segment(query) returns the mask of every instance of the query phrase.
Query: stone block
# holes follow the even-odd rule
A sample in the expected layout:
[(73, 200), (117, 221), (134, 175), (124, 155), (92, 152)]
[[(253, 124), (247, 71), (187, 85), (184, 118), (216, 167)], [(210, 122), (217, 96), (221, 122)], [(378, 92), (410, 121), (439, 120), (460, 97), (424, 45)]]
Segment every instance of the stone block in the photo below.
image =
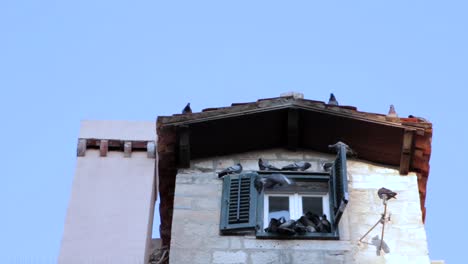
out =
[(245, 252), (241, 251), (216, 251), (214, 252), (213, 253), (213, 263), (233, 264), (242, 263), (242, 264), (246, 263), (247, 258), (247, 254)]
[(259, 161), (257, 160), (260, 158), (270, 161), (271, 160), (276, 160), (277, 158), (277, 154), (275, 154), (284, 150), (276, 149), (270, 149), (272, 150), (260, 151), (255, 151), (238, 154), (239, 159), (251, 159)]
[(300, 161), (304, 160), (304, 156), (303, 153), (299, 152), (289, 152), (282, 151), (284, 152), (280, 152), (278, 156), (279, 156), (279, 159), (285, 160), (289, 160)]
[(215, 211), (219, 211), (221, 207), (221, 199), (211, 198), (194, 198), (191, 205), (194, 210), (200, 210)]
[(221, 193), (220, 189), (221, 185), (215, 184), (206, 184), (202, 185), (188, 184), (177, 184), (175, 190), (175, 195), (177, 196), (198, 197), (207, 197), (220, 199), (221, 195)]
[(204, 170), (214, 170), (214, 161), (211, 159), (198, 159), (196, 160), (192, 160), (191, 163), (191, 167), (195, 169)]
[(298, 249), (298, 251), (294, 251), (291, 253), (292, 257), (292, 263), (307, 263), (322, 264), (326, 264), (329, 262), (324, 262), (324, 253), (323, 251), (311, 250), (304, 251), (304, 250), (299, 251)]
[(181, 249), (175, 249), (171, 248), (170, 255), (170, 263), (181, 264), (193, 263), (194, 264), (206, 264), (211, 262), (211, 253), (208, 251), (200, 249), (193, 250)]
[(192, 207), (192, 202), (193, 198), (189, 197), (174, 196), (174, 208), (177, 209), (191, 209)]
[(243, 237), (239, 236), (231, 236), (230, 238), (229, 236), (230, 246), (228, 246), (232, 249), (242, 249), (243, 247)]
[[(280, 259), (279, 252), (274, 250), (263, 250), (261, 251), (256, 251), (251, 253), (250, 256), (251, 263), (258, 264), (273, 264), (280, 263)], [(301, 263), (301, 262), (297, 262), (297, 263)], [(302, 263), (306, 263), (304, 262), (302, 262)]]
[(243, 168), (243, 171), (247, 171), (252, 170), (254, 171), (259, 170), (258, 163), (258, 159), (240, 159), (240, 162)]

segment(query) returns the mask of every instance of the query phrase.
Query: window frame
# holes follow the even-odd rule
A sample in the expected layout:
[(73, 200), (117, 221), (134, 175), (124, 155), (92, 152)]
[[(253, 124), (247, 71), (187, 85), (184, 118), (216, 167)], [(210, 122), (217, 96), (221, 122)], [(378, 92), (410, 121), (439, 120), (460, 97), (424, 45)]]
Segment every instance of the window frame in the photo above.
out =
[[(328, 191), (326, 196), (328, 196), (328, 205), (324, 211), (328, 211), (327, 218), (331, 224), (331, 233), (310, 233), (289, 235), (279, 234), (275, 233), (275, 234), (264, 231), (269, 223), (264, 220), (269, 218), (265, 213), (267, 204), (265, 201), (266, 197), (271, 196), (287, 196), (292, 197), (295, 195), (302, 196), (319, 196), (323, 197), (323, 195), (318, 195), (303, 193), (300, 195), (297, 193), (284, 194), (278, 193), (267, 194), (263, 191), (258, 195), (257, 202), (257, 220), (256, 237), (260, 239), (307, 239), (330, 240), (339, 240), (339, 231), (338, 227), (334, 225), (334, 217), (333, 210), (335, 202), (335, 198), (333, 180), (329, 173), (325, 172), (280, 172), (295, 181), (326, 182), (328, 182)], [(260, 175), (275, 173), (270, 171), (256, 171)]]

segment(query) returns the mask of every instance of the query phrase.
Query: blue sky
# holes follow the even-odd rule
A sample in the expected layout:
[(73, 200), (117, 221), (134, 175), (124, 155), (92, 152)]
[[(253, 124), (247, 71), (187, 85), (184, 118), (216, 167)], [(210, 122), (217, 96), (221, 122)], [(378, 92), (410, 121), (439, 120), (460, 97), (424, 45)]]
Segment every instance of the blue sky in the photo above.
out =
[(153, 1), (52, 1), (0, 0), (0, 90), (1, 149), (0, 234), (0, 258), (6, 262), (37, 263), (54, 262), (58, 253), (74, 170), (77, 138), (81, 119), (155, 120), (158, 115), (167, 115), (179, 112), (188, 101), (194, 110), (277, 96), (290, 90), (303, 92), (308, 99), (327, 100), (330, 92), (334, 92), (340, 104), (357, 106), (361, 111), (387, 113), (390, 104), (394, 104), (399, 115), (405, 117), (411, 114), (429, 119), (434, 125), (431, 171), (428, 186), (426, 226), (431, 259), (445, 259), (449, 263), (464, 263), (463, 239), (468, 233), (463, 220), (468, 216), (461, 204), (468, 180), (465, 170), (464, 152), (468, 149), (466, 115), (466, 88), (468, 84), (468, 28), (467, 3), (462, 1)]

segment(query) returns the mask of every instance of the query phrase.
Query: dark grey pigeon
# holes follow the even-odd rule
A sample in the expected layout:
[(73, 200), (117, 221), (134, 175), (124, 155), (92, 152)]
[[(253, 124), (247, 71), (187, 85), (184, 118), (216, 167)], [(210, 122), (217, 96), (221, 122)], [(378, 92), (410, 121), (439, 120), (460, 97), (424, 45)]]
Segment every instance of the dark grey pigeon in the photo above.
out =
[(187, 103), (187, 104), (182, 111), (182, 114), (188, 114), (192, 113), (192, 110), (190, 106), (190, 103)]
[(330, 105), (334, 105), (338, 106), (339, 105), (338, 102), (335, 97), (333, 93), (331, 93), (330, 96), (328, 103)]
[(281, 168), (281, 170), (286, 171), (304, 171), (311, 167), (311, 164), (308, 162), (302, 161), (287, 165)]
[(274, 170), (279, 171), (280, 169), (270, 164), (266, 161), (263, 161), (260, 157), (258, 161), (259, 170), (263, 170), (261, 171), (267, 170), (265, 171)]
[(220, 178), (226, 175), (235, 173), (239, 174), (238, 173), (242, 172), (242, 165), (239, 163), (235, 165), (227, 168), (223, 170), (218, 173), (218, 177)]
[(334, 164), (333, 162), (325, 162), (327, 163), (323, 163), (323, 166), (322, 164), (324, 171), (328, 171), (326, 172), (330, 171)]
[(321, 218), (319, 226), (321, 227), (321, 232), (329, 232), (327, 233), (331, 232), (331, 224), (327, 219), (327, 217), (324, 213), (323, 216)]
[(273, 174), (262, 176), (257, 176), (254, 182), (255, 187), (260, 194), (263, 189), (267, 189), (272, 188), (277, 185), (281, 186), (294, 184), (294, 182), (283, 174), (277, 173), (273, 173)]
[(292, 235), (296, 234), (296, 231), (294, 229), (296, 221), (292, 220), (287, 220), (287, 221), (279, 226), (277, 230), (278, 233), (288, 235)]
[(346, 149), (346, 154), (352, 156), (356, 156), (357, 154), (356, 152), (351, 149), (348, 145), (340, 141), (337, 142), (337, 143), (327, 146), (331, 149), (334, 149), (337, 153), (341, 147), (342, 146), (344, 145)]
[(396, 199), (396, 197), (397, 193), (383, 187), (378, 190), (378, 194), (379, 198), (389, 200), (393, 198)]

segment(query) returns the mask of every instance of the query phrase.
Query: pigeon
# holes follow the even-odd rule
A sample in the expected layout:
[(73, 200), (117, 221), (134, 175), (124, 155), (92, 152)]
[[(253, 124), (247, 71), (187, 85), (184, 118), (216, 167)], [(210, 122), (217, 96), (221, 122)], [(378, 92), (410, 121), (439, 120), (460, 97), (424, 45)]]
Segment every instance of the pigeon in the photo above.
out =
[(327, 217), (324, 213), (323, 216), (321, 218), (319, 226), (320, 227), (320, 231), (323, 232), (329, 232), (327, 233), (331, 232), (331, 224), (327, 219)]
[(324, 171), (328, 171), (326, 172), (330, 171), (334, 164), (333, 162), (325, 162), (327, 163), (323, 163), (323, 166), (322, 164)]
[(254, 183), (256, 190), (257, 188), (258, 193), (261, 193), (262, 190), (266, 188), (272, 188), (277, 185), (283, 186), (286, 185), (290, 185), (294, 184), (294, 182), (283, 174), (278, 173), (274, 173), (269, 175), (263, 176), (257, 176), (255, 179)]
[[(376, 250), (377, 256), (381, 256), (380, 255), (382, 249), (385, 253), (389, 253), (390, 251), (389, 247), (388, 246), (385, 242), (385, 241), (380, 239), (378, 235), (376, 235), (376, 236), (372, 238), (372, 245), (376, 246)], [(381, 247), (383, 248), (380, 248)]]
[(191, 114), (192, 112), (192, 110), (190, 106), (190, 103), (187, 103), (187, 104), (182, 111), (182, 114)]
[(299, 234), (303, 234), (307, 232), (308, 232), (308, 228), (300, 222), (299, 221), (295, 221), (294, 226), (294, 228), (293, 228), (295, 232)]
[(266, 232), (270, 232), (275, 233), (277, 232), (279, 226), (285, 222), (285, 221), (284, 217), (280, 217), (279, 219), (273, 218), (271, 219), (268, 227), (264, 229)]
[(281, 168), (281, 170), (286, 171), (304, 171), (311, 167), (311, 164), (308, 162), (301, 161), (291, 164), (287, 165)]
[(316, 232), (316, 224), (310, 220), (305, 216), (300, 216), (302, 217), (298, 219), (297, 222), (300, 223), (306, 227), (307, 232)]
[(378, 190), (378, 195), (380, 199), (382, 199), (389, 200), (393, 198), (396, 199), (396, 197), (397, 193), (383, 187)]
[(242, 165), (239, 163), (236, 164), (236, 165), (229, 167), (223, 170), (218, 173), (218, 178), (220, 178), (226, 175), (234, 173), (238, 173), (242, 172)]
[(266, 170), (267, 171), (271, 170), (275, 170), (279, 171), (280, 169), (270, 164), (266, 161), (264, 161), (260, 158), (259, 157), (258, 163), (259, 169), (262, 171)]
[(309, 211), (305, 215), (305, 217), (309, 220), (316, 226), (318, 226), (320, 223), (320, 217), (317, 215)]
[(333, 93), (331, 93), (330, 96), (328, 103), (330, 105), (334, 105), (338, 106), (339, 105), (338, 102), (335, 97)]
[(331, 149), (335, 149), (336, 153), (337, 152), (342, 148), (340, 147), (344, 145), (346, 149), (346, 154), (352, 156), (356, 156), (357, 154), (356, 152), (351, 149), (348, 145), (340, 141), (337, 142), (337, 143), (327, 146)]
[(287, 220), (286, 222), (282, 224), (278, 227), (277, 232), (281, 234), (292, 235), (296, 234), (296, 232), (294, 229), (296, 221), (292, 220)]

